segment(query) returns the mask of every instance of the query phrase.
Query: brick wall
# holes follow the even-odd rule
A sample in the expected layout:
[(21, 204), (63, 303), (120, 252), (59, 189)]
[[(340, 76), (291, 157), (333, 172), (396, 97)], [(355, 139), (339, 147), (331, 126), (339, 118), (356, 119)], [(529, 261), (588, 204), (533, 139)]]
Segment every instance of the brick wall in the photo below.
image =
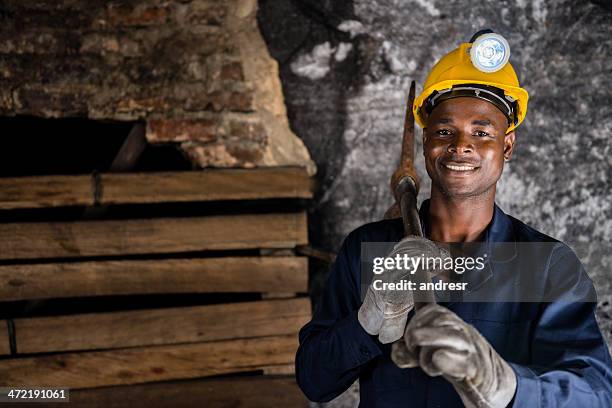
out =
[(86, 117), (97, 120), (146, 120), (149, 143), (176, 143), (198, 166), (243, 167), (286, 165), (303, 165), (314, 174), (314, 165), (304, 145), (289, 129), (276, 62), (271, 59), (256, 24), (257, 0), (174, 0), (95, 1), (79, 0), (10, 0), (0, 3), (0, 116), (31, 115), (45, 117)]

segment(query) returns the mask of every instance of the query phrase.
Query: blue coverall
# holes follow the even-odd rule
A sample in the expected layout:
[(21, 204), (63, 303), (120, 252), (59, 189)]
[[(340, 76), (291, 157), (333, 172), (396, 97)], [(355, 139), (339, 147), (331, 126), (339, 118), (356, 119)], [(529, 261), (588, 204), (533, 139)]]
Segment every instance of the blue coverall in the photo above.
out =
[[(390, 358), (391, 344), (382, 344), (362, 328), (357, 319), (357, 312), (361, 304), (360, 255), (362, 242), (397, 242), (404, 236), (401, 218), (366, 224), (351, 232), (344, 241), (328, 278), (321, 301), (310, 320), (299, 332), (300, 345), (295, 359), (297, 383), (311, 401), (326, 402), (344, 392), (357, 378), (360, 382), (360, 407), (463, 407), (462, 402), (451, 384), (442, 377), (429, 377), (419, 368), (399, 369)], [(595, 304), (592, 300), (579, 302), (536, 302), (475, 303), (461, 302), (443, 304), (480, 332), (516, 372), (517, 388), (511, 407), (570, 407), (575, 408), (612, 407), (612, 361), (594, 316)], [(493, 217), (484, 235), (485, 242), (556, 242), (555, 249), (543, 260), (535, 278), (547, 282), (554, 281), (555, 276), (569, 273), (576, 276), (574, 296), (592, 299), (594, 288), (576, 255), (565, 245), (537, 231), (505, 213), (496, 204)], [(429, 202), (425, 200), (420, 210), (421, 220), (426, 222)]]

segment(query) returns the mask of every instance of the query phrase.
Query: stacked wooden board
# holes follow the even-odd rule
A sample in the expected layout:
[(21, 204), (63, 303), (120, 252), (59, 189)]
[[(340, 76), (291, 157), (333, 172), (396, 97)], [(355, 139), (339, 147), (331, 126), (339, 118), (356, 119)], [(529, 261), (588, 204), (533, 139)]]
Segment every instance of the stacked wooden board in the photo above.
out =
[[(0, 303), (30, 300), (171, 294), (261, 294), (256, 300), (173, 307), (80, 313), (78, 309), (66, 314), (17, 317), (8, 315), (0, 324), (0, 386), (41, 387), (69, 387), (72, 405), (91, 406), (125, 406), (131, 401), (139, 401), (151, 406), (298, 406), (306, 404), (292, 377), (298, 329), (310, 319), (310, 302), (307, 296), (307, 258), (295, 256), (294, 247), (307, 244), (307, 223), (304, 209), (290, 207), (280, 211), (248, 212), (181, 217), (176, 215), (148, 218), (45, 221), (24, 220), (0, 223)], [(311, 180), (301, 168), (276, 168), (272, 169), (226, 170), (129, 174), (100, 174), (77, 176), (49, 176), (0, 179), (0, 209), (7, 211), (85, 206), (144, 206), (165, 203), (195, 203), (312, 198)], [(249, 376), (208, 379), (204, 377), (247, 372)]]

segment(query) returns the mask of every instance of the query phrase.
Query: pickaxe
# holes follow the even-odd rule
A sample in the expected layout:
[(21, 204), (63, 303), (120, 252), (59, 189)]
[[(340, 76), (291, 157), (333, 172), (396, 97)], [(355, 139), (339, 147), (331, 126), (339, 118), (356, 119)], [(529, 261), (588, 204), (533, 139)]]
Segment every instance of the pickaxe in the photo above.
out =
[[(412, 235), (423, 236), (417, 205), (417, 197), (419, 185), (414, 165), (414, 121), (413, 106), (415, 95), (415, 81), (411, 81), (410, 89), (406, 109), (404, 125), (401, 158), (397, 168), (391, 177), (391, 190), (395, 198), (395, 204), (385, 213), (385, 218), (394, 218), (401, 215), (403, 222), (405, 236)], [(403, 338), (392, 344), (392, 360), (399, 366), (405, 366), (407, 361), (412, 359), (409, 355)], [(414, 292), (415, 298), (415, 311), (430, 303), (435, 303), (434, 291), (426, 290), (419, 290)], [(420, 283), (431, 282), (425, 269), (420, 269), (414, 273), (412, 281), (419, 287)]]

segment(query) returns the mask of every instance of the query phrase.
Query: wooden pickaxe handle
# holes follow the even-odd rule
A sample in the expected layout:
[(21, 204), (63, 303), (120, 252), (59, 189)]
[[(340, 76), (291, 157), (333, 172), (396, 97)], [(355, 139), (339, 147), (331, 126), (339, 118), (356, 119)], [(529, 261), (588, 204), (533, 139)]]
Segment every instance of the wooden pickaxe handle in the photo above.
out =
[[(414, 165), (414, 121), (413, 106), (415, 95), (415, 81), (412, 80), (407, 103), (404, 124), (401, 159), (398, 166), (391, 178), (391, 189), (396, 200), (395, 205), (401, 215), (403, 222), (405, 235), (423, 236), (419, 215), (417, 208), (417, 198), (419, 186), (418, 179)], [(435, 303), (434, 291), (425, 291), (419, 290), (415, 305), (416, 310), (429, 303)], [(417, 286), (421, 283), (431, 282), (425, 270), (418, 270), (413, 276), (412, 280)]]
[(412, 108), (415, 96), (415, 81), (412, 81), (409, 92), (406, 108), (403, 133), (402, 145), (400, 161), (391, 178), (391, 190), (394, 196), (398, 205), (400, 202), (400, 195), (403, 190), (399, 188), (402, 181), (406, 179), (407, 177), (411, 179), (416, 193), (418, 193), (419, 185), (417, 176), (414, 165), (414, 116)]
[[(419, 186), (414, 164), (414, 121), (413, 106), (415, 95), (415, 82), (412, 80), (410, 88), (406, 109), (404, 125), (401, 158), (398, 166), (391, 178), (391, 189), (395, 198), (395, 205), (387, 212), (386, 216), (391, 217), (397, 216), (399, 211), (403, 221), (404, 231), (406, 236), (410, 235), (423, 236), (420, 220), (417, 208), (417, 198)], [(409, 352), (403, 338), (392, 344), (391, 358), (398, 367), (410, 367), (415, 366), (414, 356)], [(419, 290), (414, 292), (415, 296), (415, 312), (429, 303), (435, 303), (434, 291)], [(421, 269), (414, 273), (412, 280), (418, 287), (422, 282), (431, 282), (425, 270)]]

